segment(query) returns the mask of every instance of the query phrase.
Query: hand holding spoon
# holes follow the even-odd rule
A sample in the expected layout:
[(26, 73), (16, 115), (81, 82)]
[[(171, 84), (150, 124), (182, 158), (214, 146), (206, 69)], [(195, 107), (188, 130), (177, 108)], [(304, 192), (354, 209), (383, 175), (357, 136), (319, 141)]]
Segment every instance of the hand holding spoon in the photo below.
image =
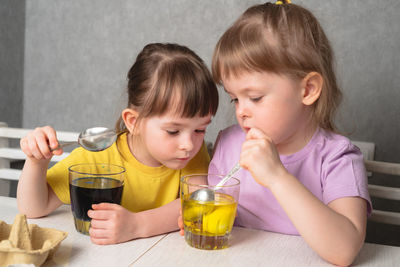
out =
[(90, 128), (85, 130), (79, 134), (77, 141), (65, 142), (61, 142), (57, 148), (50, 150), (53, 151), (62, 148), (66, 146), (78, 143), (82, 147), (87, 150), (91, 151), (96, 152), (104, 150), (112, 145), (117, 139), (117, 135), (115, 131), (104, 127), (96, 127)]

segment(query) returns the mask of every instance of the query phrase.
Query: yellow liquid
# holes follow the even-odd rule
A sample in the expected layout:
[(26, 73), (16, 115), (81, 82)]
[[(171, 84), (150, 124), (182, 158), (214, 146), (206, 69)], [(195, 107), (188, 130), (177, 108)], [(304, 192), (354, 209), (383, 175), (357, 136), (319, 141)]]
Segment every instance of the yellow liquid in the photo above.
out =
[(89, 235), (90, 223), (90, 221), (86, 221), (78, 219), (74, 217), (74, 221), (76, 229), (79, 232), (86, 235)]
[(188, 244), (196, 248), (211, 250), (222, 249), (228, 247), (228, 238), (232, 228), (235, 219), (237, 203), (232, 196), (221, 193), (215, 193), (215, 200), (211, 202), (199, 202), (188, 198), (191, 195), (185, 195), (182, 201), (182, 211), (184, 223), (185, 239)]

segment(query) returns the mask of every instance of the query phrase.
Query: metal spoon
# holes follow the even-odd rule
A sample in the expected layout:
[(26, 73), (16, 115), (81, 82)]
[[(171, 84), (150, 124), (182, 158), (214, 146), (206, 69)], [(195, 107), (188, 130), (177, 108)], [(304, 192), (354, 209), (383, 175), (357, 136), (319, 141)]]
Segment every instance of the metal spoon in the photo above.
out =
[(66, 146), (78, 143), (82, 147), (87, 150), (96, 152), (101, 151), (109, 147), (116, 141), (117, 135), (115, 131), (104, 127), (96, 127), (90, 128), (85, 130), (79, 134), (77, 141), (65, 142), (61, 142), (57, 148), (50, 150), (53, 151), (62, 148)]
[(226, 182), (232, 178), (235, 173), (241, 169), (241, 168), (238, 162), (230, 171), (214, 188), (214, 190), (209, 188), (205, 188), (199, 189), (190, 194), (190, 199), (203, 202), (212, 201), (216, 200), (215, 199), (215, 191), (222, 188), (222, 187)]

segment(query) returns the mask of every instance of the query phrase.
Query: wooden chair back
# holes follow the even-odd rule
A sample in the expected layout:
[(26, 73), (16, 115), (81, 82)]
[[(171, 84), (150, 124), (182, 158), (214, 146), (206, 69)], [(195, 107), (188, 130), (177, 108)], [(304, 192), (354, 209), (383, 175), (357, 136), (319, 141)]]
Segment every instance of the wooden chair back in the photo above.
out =
[[(378, 161), (370, 160), (365, 160), (366, 170), (371, 173), (391, 175), (395, 179), (400, 179), (400, 163), (394, 163)], [(388, 186), (368, 184), (369, 193), (371, 197), (381, 198), (396, 201), (400, 201), (400, 188)], [(397, 225), (400, 225), (400, 212), (388, 211), (374, 209), (371, 216), (369, 220), (381, 223)]]
[[(0, 121), (0, 195), (9, 195), (10, 185), (10, 181), (18, 181), (21, 173), (20, 169), (13, 167), (13, 162), (24, 161), (26, 158), (25, 154), (22, 151), (19, 146), (19, 140), (28, 134), (32, 129), (13, 128), (9, 127), (6, 123)], [(57, 133), (57, 137), (59, 141), (72, 141), (77, 140), (79, 133), (58, 131)], [(64, 153), (60, 156), (53, 156), (50, 162), (57, 162), (65, 158), (70, 153)], [(12, 146), (12, 143), (16, 143), (17, 145)], [(18, 140), (13, 142), (12, 140)]]

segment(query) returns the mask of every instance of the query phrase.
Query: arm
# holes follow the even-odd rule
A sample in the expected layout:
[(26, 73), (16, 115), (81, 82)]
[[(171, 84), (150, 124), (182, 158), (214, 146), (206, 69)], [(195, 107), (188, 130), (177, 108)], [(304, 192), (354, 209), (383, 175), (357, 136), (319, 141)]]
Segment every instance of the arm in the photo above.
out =
[(280, 177), (279, 182), (275, 183), (270, 189), (294, 225), (301, 235), (313, 250), (317, 252), (320, 256), (331, 263), (343, 266), (350, 265), (353, 261), (361, 248), (364, 241), (366, 228), (366, 200), (356, 197), (349, 197), (338, 199), (333, 201), (327, 206), (318, 199), (309, 191), (294, 177), (288, 174)]
[(246, 142), (243, 144), (240, 163), (242, 167), (250, 171), (257, 182), (263, 186), (269, 188), (296, 228), (308, 244), (323, 258), (332, 263), (340, 265), (348, 265), (352, 263), (363, 243), (365, 235), (366, 221), (366, 201), (357, 197), (348, 197), (335, 200), (331, 202), (328, 206), (323, 203), (317, 198), (305, 187), (299, 182), (297, 178), (288, 173), (280, 161), (278, 153), (271, 139), (256, 129), (251, 129), (248, 134)]
[(61, 154), (62, 150), (50, 152), (49, 142), (53, 148), (57, 147), (56, 133), (50, 126), (36, 129), (21, 140), (21, 148), (27, 156), (18, 184), (17, 193), (17, 198), (18, 208), (21, 213), (26, 214), (28, 218), (34, 218), (44, 216), (50, 213), (62, 204), (46, 181), (46, 176), (48, 165), (53, 154)]
[(140, 216), (141, 228), (141, 233), (139, 237), (148, 237), (161, 234), (178, 230), (177, 219), (179, 215), (179, 209), (181, 205), (181, 200), (179, 198), (163, 206), (158, 208), (140, 212)]
[(177, 220), (179, 215), (180, 199), (177, 199), (161, 207), (136, 213), (131, 212), (121, 206), (116, 204), (104, 203), (92, 205), (93, 210), (88, 210), (88, 215), (91, 219), (91, 227), (89, 231), (90, 236), (93, 243), (102, 245), (119, 243), (128, 241), (133, 239), (149, 237), (178, 230)]
[[(183, 222), (181, 214), (181, 200), (177, 199), (161, 207), (136, 213), (131, 212), (121, 206), (116, 204), (104, 203), (92, 205), (93, 210), (88, 210), (88, 215), (91, 219), (91, 227), (89, 231), (90, 236), (93, 243), (102, 245), (119, 243), (138, 238), (143, 238), (180, 230), (181, 235), (183, 235)], [(207, 184), (207, 176), (198, 177), (199, 184)]]

